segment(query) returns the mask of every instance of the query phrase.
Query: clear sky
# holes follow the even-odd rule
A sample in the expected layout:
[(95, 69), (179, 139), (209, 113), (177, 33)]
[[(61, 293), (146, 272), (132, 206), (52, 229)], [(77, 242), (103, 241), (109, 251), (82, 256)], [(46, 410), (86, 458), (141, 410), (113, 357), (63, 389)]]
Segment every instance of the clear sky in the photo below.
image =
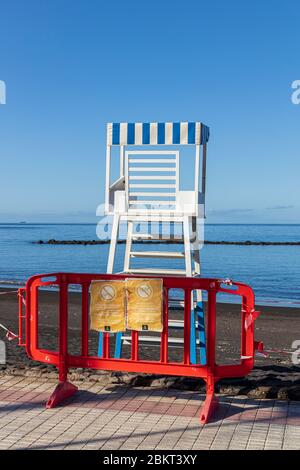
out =
[(94, 221), (96, 205), (104, 200), (105, 124), (109, 121), (186, 121), (201, 120), (212, 128), (208, 150), (207, 183), (207, 222), (300, 223), (300, 105), (291, 104), (292, 82), (300, 78), (300, 1), (294, 0), (279, 1), (201, 0), (0, 0), (0, 79), (6, 82), (8, 102), (0, 107), (0, 222), (25, 220), (32, 221)]

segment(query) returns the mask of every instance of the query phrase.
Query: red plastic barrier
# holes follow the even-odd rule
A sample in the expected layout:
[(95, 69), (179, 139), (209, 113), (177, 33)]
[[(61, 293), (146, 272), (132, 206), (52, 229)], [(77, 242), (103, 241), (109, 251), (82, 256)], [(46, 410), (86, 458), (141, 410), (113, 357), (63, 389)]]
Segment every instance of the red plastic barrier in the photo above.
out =
[[(255, 348), (259, 343), (254, 342), (254, 322), (260, 312), (255, 312), (254, 301), (254, 294), (251, 288), (244, 284), (233, 282), (229, 288), (222, 280), (202, 278), (170, 277), (158, 276), (163, 279), (164, 293), (163, 323), (165, 328), (161, 334), (160, 357), (159, 361), (139, 360), (139, 335), (138, 331), (132, 331), (131, 359), (116, 359), (110, 356), (110, 333), (104, 333), (103, 358), (89, 355), (89, 291), (90, 283), (94, 280), (103, 280), (126, 279), (129, 275), (53, 273), (34, 276), (29, 279), (26, 285), (26, 328), (25, 343), (28, 356), (34, 360), (55, 365), (59, 370), (59, 383), (47, 403), (48, 408), (53, 407), (68, 397), (74, 394), (77, 388), (67, 380), (68, 370), (71, 367), (90, 368), (102, 370), (197, 377), (205, 380), (207, 387), (206, 399), (200, 413), (200, 422), (207, 422), (217, 404), (217, 400), (214, 394), (215, 383), (222, 378), (231, 377), (241, 377), (246, 375), (253, 369)], [(219, 365), (215, 362), (216, 339), (216, 295), (222, 292), (241, 297), (242, 303), (241, 316), (241, 359), (239, 364)], [(38, 288), (55, 285), (59, 290), (59, 351), (55, 352), (39, 348)], [(208, 292), (206, 333), (207, 349), (207, 363), (204, 365), (190, 364), (190, 327), (191, 291), (197, 289)], [(175, 288), (184, 290), (185, 296), (184, 319), (184, 353), (182, 362), (168, 362), (168, 291)], [(68, 353), (68, 289), (70, 284), (76, 284), (82, 287), (81, 347), (81, 355), (73, 355)], [(20, 325), (22, 313), (22, 302), (20, 302)], [(145, 278), (146, 276), (132, 276)]]

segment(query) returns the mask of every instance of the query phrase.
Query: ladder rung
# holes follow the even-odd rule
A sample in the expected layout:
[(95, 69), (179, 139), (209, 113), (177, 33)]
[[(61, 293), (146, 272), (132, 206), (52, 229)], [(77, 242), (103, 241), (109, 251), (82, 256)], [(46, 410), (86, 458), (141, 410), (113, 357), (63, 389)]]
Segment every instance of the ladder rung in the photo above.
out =
[(174, 184), (147, 184), (139, 183), (135, 183), (133, 184), (129, 184), (129, 187), (132, 188), (165, 188), (163, 189), (172, 188), (176, 189), (176, 185)]
[[(157, 196), (166, 197), (170, 196), (175, 198), (176, 196), (175, 192), (149, 192), (151, 191), (145, 192), (131, 192), (130, 190), (129, 195), (130, 196), (150, 196), (148, 197)], [(146, 200), (145, 202), (147, 202)]]
[(129, 170), (129, 172), (176, 172), (176, 167), (136, 167), (130, 167)]
[[(184, 329), (184, 321), (182, 320), (169, 320), (168, 324), (169, 328), (180, 329)], [(198, 322), (195, 322), (195, 326), (197, 329), (198, 325)]]
[(151, 205), (158, 206), (165, 205), (172, 206), (176, 205), (176, 201), (174, 200), (169, 200), (165, 201), (161, 200), (129, 200), (129, 204), (132, 205)]
[(172, 252), (152, 251), (148, 251), (146, 252), (131, 252), (130, 255), (132, 257), (144, 257), (149, 258), (153, 257), (158, 258), (184, 258), (184, 253), (178, 252)]
[(128, 269), (127, 271), (128, 273), (137, 274), (148, 274), (161, 275), (159, 274), (166, 275), (175, 275), (173, 276), (180, 275), (186, 275), (186, 271), (185, 270), (173, 269), (168, 269), (164, 270), (153, 268), (146, 268), (144, 269)]
[(179, 243), (182, 243), (184, 239), (180, 238), (175, 238), (175, 236), (170, 238), (160, 238), (164, 236), (163, 235), (155, 234), (147, 234), (139, 233), (135, 233), (132, 235), (132, 239), (134, 240), (139, 239), (145, 239), (160, 240), (166, 242), (164, 243), (168, 243), (171, 239), (171, 241), (175, 241)]
[(168, 323), (168, 327), (171, 328), (176, 328), (183, 329), (184, 327), (184, 321), (182, 320), (169, 320)]
[(185, 304), (184, 300), (170, 300), (169, 298), (169, 307), (174, 309), (175, 307), (175, 309), (183, 307), (184, 309)]
[(144, 159), (136, 158), (129, 158), (128, 161), (129, 165), (136, 163), (166, 163), (175, 165), (176, 163), (176, 159), (174, 158), (165, 159), (153, 158)]
[[(151, 343), (155, 344), (161, 343), (161, 337), (159, 336), (139, 336), (138, 338), (139, 342)], [(171, 344), (180, 344), (180, 345), (184, 343), (184, 338), (168, 337), (168, 343)], [(131, 336), (122, 336), (122, 338), (125, 342), (130, 343), (132, 339)], [(200, 344), (199, 339), (196, 339), (196, 344), (198, 345)]]
[[(169, 301), (169, 308), (175, 310), (183, 310), (185, 306), (185, 305), (184, 301), (176, 301), (172, 300), (174, 301)], [(197, 305), (197, 303), (195, 300), (193, 303), (194, 309)]]
[(153, 239), (155, 236), (151, 234), (139, 234), (137, 233), (132, 236), (132, 240), (133, 238), (134, 240), (138, 238), (139, 239)]
[(158, 175), (159, 176), (147, 175), (148, 176), (142, 175), (129, 175), (129, 179), (132, 180), (176, 180), (176, 175), (168, 175), (164, 176)]
[(168, 243), (170, 240), (180, 244), (184, 241), (183, 240), (182, 238), (174, 238), (176, 237), (170, 238), (162, 238), (163, 236), (164, 235), (160, 236), (159, 234), (155, 235), (151, 234), (142, 234), (136, 233), (132, 236), (132, 240), (160, 240), (165, 243)]
[(132, 240), (136, 241), (143, 240), (158, 240), (162, 242), (163, 243), (169, 243), (170, 241), (170, 240), (175, 243), (182, 244), (183, 240), (182, 238), (174, 238), (176, 237), (169, 239), (171, 238), (165, 239), (167, 238), (162, 238), (158, 235), (139, 234), (135, 234), (132, 236)]

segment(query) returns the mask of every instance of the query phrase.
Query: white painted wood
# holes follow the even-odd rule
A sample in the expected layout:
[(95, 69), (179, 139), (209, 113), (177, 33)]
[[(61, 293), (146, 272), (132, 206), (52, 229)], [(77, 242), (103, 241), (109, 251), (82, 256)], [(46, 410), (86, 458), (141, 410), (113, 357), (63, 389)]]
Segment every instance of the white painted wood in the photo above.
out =
[(176, 190), (175, 188), (176, 194), (176, 202), (178, 202), (179, 188), (179, 152), (176, 152), (176, 180), (175, 185), (176, 183)]
[(176, 193), (174, 192), (153, 192), (150, 191), (146, 192), (130, 192), (130, 196), (151, 196), (169, 197), (170, 196), (174, 198), (175, 196), (176, 198)]
[(152, 251), (146, 251), (144, 252), (132, 252), (131, 251), (130, 256), (134, 258), (136, 257), (151, 258), (184, 258), (184, 253), (178, 252), (168, 252), (156, 251), (158, 252)]
[(128, 150), (127, 153), (131, 155), (177, 155), (175, 154), (179, 152), (175, 150)]
[(150, 123), (150, 145), (156, 145), (157, 143), (158, 132), (157, 131), (157, 123)]
[(172, 145), (173, 143), (173, 126), (171, 122), (166, 122), (165, 125), (165, 144), (168, 145)]
[(121, 176), (111, 184), (110, 183), (109, 189), (114, 191), (125, 190), (125, 175)]
[(200, 144), (201, 138), (201, 124), (202, 123), (198, 122), (196, 124), (195, 136), (195, 140), (196, 144)]
[(111, 146), (112, 144), (112, 123), (108, 123), (107, 126), (107, 141), (106, 139), (107, 146)]
[[(172, 158), (152, 158), (153, 154), (150, 150), (145, 154), (151, 157), (149, 159), (141, 158), (131, 158), (136, 156), (140, 157), (143, 152), (137, 152), (126, 151), (126, 173), (128, 176), (127, 190), (128, 198), (128, 211), (135, 211), (140, 210), (155, 212), (161, 211), (163, 206), (168, 207), (168, 211), (176, 212), (176, 203), (178, 195), (179, 179), (179, 152), (175, 151), (171, 153), (167, 151), (163, 154)], [(170, 177), (170, 173), (175, 173), (173, 181), (175, 182), (174, 192), (140, 191), (134, 190), (132, 187), (132, 174), (137, 172), (142, 173), (148, 173), (147, 176), (144, 174), (142, 176), (146, 177), (143, 181), (147, 181), (148, 183), (147, 189), (155, 189), (151, 185), (151, 181), (154, 181), (152, 173), (159, 173), (166, 172)], [(158, 167), (150, 166), (153, 162), (164, 162), (171, 163), (171, 167)], [(133, 166), (131, 164), (137, 165), (140, 160), (147, 166)], [(160, 151), (158, 151), (153, 155), (158, 155)], [(150, 174), (153, 178), (148, 178)], [(138, 175), (134, 175), (138, 178)]]
[(122, 144), (120, 147), (120, 175), (121, 177), (124, 176), (124, 147)]
[(149, 234), (143, 234), (137, 233), (139, 234), (133, 234), (132, 238), (133, 240), (142, 239), (153, 239), (154, 237), (153, 235)]
[(175, 164), (175, 159), (151, 159), (153, 158), (145, 159), (130, 158), (129, 160), (129, 164), (138, 163), (164, 163)]
[[(145, 215), (145, 211), (151, 213), (151, 216), (158, 216), (162, 217), (167, 216), (173, 213), (175, 215), (183, 216), (183, 213), (175, 211), (175, 204), (171, 204), (169, 205), (173, 207), (168, 207), (167, 209), (163, 209), (162, 207), (157, 205), (157, 207), (149, 209), (145, 208), (142, 206), (141, 208), (137, 207), (133, 207), (133, 202), (132, 204), (128, 210), (128, 214), (133, 217), (137, 217)], [(123, 218), (123, 213), (122, 216)]]
[[(172, 309), (181, 310), (179, 309), (184, 309), (185, 304), (184, 300), (179, 301), (177, 300), (170, 300), (169, 298), (169, 308)], [(197, 303), (196, 301), (192, 301), (192, 306), (196, 307)]]
[(177, 168), (173, 167), (129, 167), (129, 172), (149, 172), (147, 173), (154, 172), (175, 172)]
[(120, 216), (116, 213), (113, 218), (112, 230), (110, 246), (109, 251), (108, 261), (107, 268), (107, 273), (111, 274), (113, 272), (115, 256), (116, 246), (118, 237), (119, 227), (119, 222)]
[[(156, 344), (160, 345), (161, 339), (160, 335), (158, 336), (153, 336), (155, 335), (149, 336), (140, 336), (139, 334), (139, 342), (149, 343)], [(173, 345), (183, 345), (184, 341), (184, 338), (168, 337), (168, 344)], [(128, 335), (124, 335), (123, 338), (125, 344), (130, 344), (132, 340), (132, 337)], [(198, 345), (200, 344), (199, 339), (196, 339), (197, 346)]]
[(180, 129), (180, 139), (181, 145), (187, 145), (188, 143), (188, 122), (181, 122)]
[(171, 200), (164, 201), (159, 199), (160, 200), (129, 200), (129, 204), (132, 205), (154, 205), (158, 206), (163, 205), (173, 206), (175, 205), (175, 201), (171, 201)]
[(198, 194), (199, 188), (199, 174), (200, 156), (200, 145), (196, 145), (196, 149), (195, 164), (195, 171), (194, 188), (195, 194)]
[(173, 213), (164, 215), (150, 213), (148, 214), (141, 214), (137, 216), (135, 214), (129, 213), (123, 216), (122, 214), (122, 219), (127, 220), (132, 220), (136, 222), (140, 222), (144, 221), (145, 222), (150, 221), (157, 222), (161, 221), (162, 222), (170, 222), (183, 223), (183, 215), (178, 215)]
[(169, 275), (175, 275), (173, 276), (180, 275), (186, 275), (186, 271), (185, 270), (175, 269), (166, 269), (146, 268), (141, 268), (139, 269), (130, 269), (128, 272), (135, 274), (149, 274), (158, 275), (162, 274)]
[(183, 228), (184, 238), (185, 261), (186, 265), (186, 275), (191, 277), (192, 273), (191, 255), (190, 238), (189, 222), (189, 218), (188, 216), (184, 216)]
[[(182, 320), (169, 320), (168, 324), (169, 328), (180, 329), (184, 329), (184, 321)], [(198, 327), (198, 323), (196, 320), (195, 325), (196, 329)]]
[(142, 145), (142, 123), (136, 123), (135, 128), (135, 145)]
[(120, 145), (123, 145), (127, 143), (128, 123), (123, 122), (121, 123), (120, 124)]
[[(203, 150), (202, 169), (202, 189), (203, 199), (204, 209), (205, 207), (205, 201), (206, 183), (206, 168), (207, 150), (207, 146), (205, 143), (203, 146)], [(205, 216), (205, 213), (204, 214)]]
[(162, 188), (160, 189), (166, 188), (164, 189), (176, 188), (176, 185), (174, 184), (145, 184), (139, 183), (141, 184), (135, 184), (129, 183), (129, 188), (142, 188), (140, 189), (148, 188), (155, 189)]
[(125, 198), (126, 208), (129, 209), (129, 177), (128, 160), (128, 152), (125, 152)]
[[(193, 252), (194, 270), (195, 275), (200, 275), (201, 271), (200, 256), (199, 243), (197, 229), (197, 219), (196, 217), (192, 217), (192, 227), (193, 245), (192, 243), (193, 248)], [(196, 290), (196, 298), (197, 302), (201, 302), (202, 300), (202, 291), (200, 290)]]
[(133, 224), (133, 222), (129, 220), (128, 225), (127, 235), (125, 252), (124, 267), (124, 272), (126, 272), (129, 270), (130, 262), (130, 256), (132, 244)]
[(151, 175), (147, 176), (143, 175), (129, 175), (129, 180), (176, 180), (176, 176), (174, 175)]
[(105, 188), (105, 213), (108, 213), (109, 211), (109, 197), (110, 177), (110, 165), (111, 151), (111, 147), (109, 146), (107, 146), (106, 151), (106, 169)]

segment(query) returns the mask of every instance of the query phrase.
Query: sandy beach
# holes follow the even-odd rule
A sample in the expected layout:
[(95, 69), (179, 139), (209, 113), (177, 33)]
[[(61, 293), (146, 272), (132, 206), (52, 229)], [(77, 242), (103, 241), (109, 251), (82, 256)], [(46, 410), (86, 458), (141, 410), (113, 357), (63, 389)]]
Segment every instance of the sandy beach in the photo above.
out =
[[(256, 366), (252, 373), (245, 379), (235, 379), (223, 381), (219, 387), (220, 392), (235, 394), (247, 393), (254, 397), (272, 397), (300, 399), (300, 367), (292, 364), (290, 354), (276, 353), (270, 353), (267, 358), (256, 357)], [(292, 351), (292, 342), (297, 339), (297, 334), (300, 330), (300, 314), (299, 309), (293, 308), (256, 306), (262, 312), (256, 323), (256, 340), (264, 341), (265, 349), (272, 349)], [(217, 344), (216, 357), (218, 363), (239, 362), (240, 312), (240, 306), (231, 304), (218, 304), (217, 313)], [(56, 350), (57, 346), (57, 304), (58, 296), (57, 292), (42, 291), (40, 295), (39, 309), (40, 315), (40, 347)], [(9, 373), (34, 376), (48, 374), (49, 378), (55, 379), (56, 375), (55, 368), (29, 360), (24, 349), (15, 341), (7, 342), (7, 366), (0, 366), (3, 373)], [(201, 388), (202, 384), (192, 379), (144, 377), (135, 375), (121, 374), (117, 382), (124, 382), (144, 385), (167, 386), (189, 388)], [(69, 293), (69, 351), (76, 354), (80, 352), (80, 295), (76, 293)], [(18, 333), (18, 306), (16, 293), (12, 292), (10, 294), (0, 295), (0, 322), (14, 332)], [(103, 380), (116, 382), (116, 377), (108, 373), (97, 371), (72, 370), (73, 378), (84, 380)], [(141, 346), (140, 358), (158, 358), (159, 347)], [(90, 330), (89, 345), (90, 354), (96, 354), (98, 333)], [(180, 361), (182, 356), (182, 348), (174, 348), (170, 354), (170, 360)], [(182, 318), (182, 312), (171, 310), (170, 318)], [(129, 354), (129, 346), (124, 346), (124, 358)], [(179, 336), (179, 332), (169, 334)], [(0, 292), (8, 291), (1, 288)], [(4, 331), (0, 336), (5, 337)], [(113, 343), (111, 350), (113, 354)]]

